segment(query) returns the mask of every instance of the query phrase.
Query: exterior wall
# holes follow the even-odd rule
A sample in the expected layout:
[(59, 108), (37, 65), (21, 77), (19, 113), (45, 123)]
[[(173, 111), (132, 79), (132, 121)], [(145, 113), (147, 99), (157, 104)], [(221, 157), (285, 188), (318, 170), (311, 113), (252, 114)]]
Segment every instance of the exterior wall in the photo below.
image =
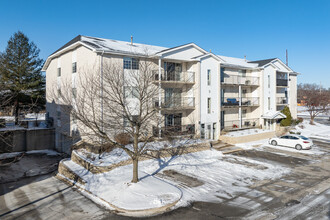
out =
[[(263, 110), (262, 114), (264, 114), (268, 111), (276, 111), (276, 72), (274, 68), (272, 66), (268, 65), (264, 70), (263, 81)], [(268, 98), (270, 98), (270, 108), (268, 108)], [(268, 87), (268, 77), (269, 75), (270, 83), (270, 87)]]
[[(200, 124), (205, 124), (206, 137), (211, 137), (213, 139), (218, 139), (220, 127), (219, 121), (220, 101), (219, 85), (220, 79), (219, 65), (218, 61), (213, 58), (209, 56), (201, 60), (201, 64), (200, 89), (201, 96), (200, 105)], [(211, 98), (211, 109), (210, 113), (208, 113), (208, 98)], [(208, 70), (212, 71), (210, 75), (211, 76), (210, 85), (208, 85)], [(209, 131), (207, 126), (211, 126), (210, 135), (208, 134)], [(216, 128), (213, 130), (214, 123)]]
[(295, 75), (289, 75), (289, 106), (292, 117), (296, 119), (297, 117), (297, 76)]

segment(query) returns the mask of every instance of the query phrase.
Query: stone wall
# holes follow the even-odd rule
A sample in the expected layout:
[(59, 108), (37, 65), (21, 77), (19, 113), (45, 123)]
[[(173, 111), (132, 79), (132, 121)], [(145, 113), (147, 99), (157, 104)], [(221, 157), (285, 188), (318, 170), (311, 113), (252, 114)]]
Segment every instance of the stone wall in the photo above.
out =
[(220, 140), (227, 143), (231, 144), (235, 144), (249, 142), (265, 139), (274, 137), (275, 135), (275, 131), (269, 131), (271, 132), (267, 132), (250, 135), (240, 136), (235, 137), (225, 136), (220, 136)]

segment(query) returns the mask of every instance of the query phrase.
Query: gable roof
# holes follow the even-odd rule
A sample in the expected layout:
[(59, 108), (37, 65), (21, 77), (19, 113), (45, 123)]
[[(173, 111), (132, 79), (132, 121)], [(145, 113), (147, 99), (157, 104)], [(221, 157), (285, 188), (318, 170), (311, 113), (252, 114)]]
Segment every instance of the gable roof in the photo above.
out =
[(286, 118), (286, 115), (282, 113), (279, 111), (267, 111), (266, 113), (261, 116), (261, 118), (268, 119), (279, 119)]
[(219, 55), (217, 55), (219, 58), (225, 61), (223, 64), (226, 66), (230, 67), (245, 68), (257, 68), (258, 66), (257, 64), (253, 63), (251, 63), (245, 59), (239, 58), (230, 57)]
[(258, 64), (259, 67), (261, 67), (277, 59), (278, 58), (270, 58), (272, 59), (268, 59), (253, 61), (249, 61), (249, 63), (253, 63)]

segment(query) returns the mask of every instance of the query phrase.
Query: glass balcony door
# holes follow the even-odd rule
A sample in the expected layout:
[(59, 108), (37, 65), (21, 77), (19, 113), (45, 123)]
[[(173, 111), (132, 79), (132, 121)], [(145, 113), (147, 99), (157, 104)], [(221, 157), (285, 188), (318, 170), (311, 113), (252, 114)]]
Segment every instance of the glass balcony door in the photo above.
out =
[(165, 62), (164, 63), (164, 76), (165, 80), (170, 81), (181, 81), (182, 65), (181, 63)]
[(164, 103), (166, 107), (176, 107), (181, 106), (181, 99), (182, 89), (172, 88), (166, 88), (165, 91), (165, 103)]

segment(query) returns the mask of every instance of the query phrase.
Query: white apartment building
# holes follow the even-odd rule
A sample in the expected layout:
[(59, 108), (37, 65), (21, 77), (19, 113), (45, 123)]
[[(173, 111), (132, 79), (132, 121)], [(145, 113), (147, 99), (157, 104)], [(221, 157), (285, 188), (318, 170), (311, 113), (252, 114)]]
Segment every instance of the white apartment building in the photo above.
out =
[(153, 99), (154, 105), (161, 112), (160, 116), (164, 122), (162, 128), (154, 128), (154, 134), (158, 135), (167, 130), (175, 131), (179, 135), (193, 134), (201, 138), (217, 140), (223, 131), (262, 127), (268, 129), (275, 129), (277, 120), (284, 117), (279, 111), (288, 104), (294, 119), (297, 114), (297, 73), (290, 68), (277, 58), (255, 61), (218, 55), (206, 51), (197, 45), (192, 43), (170, 48), (135, 43), (113, 40), (83, 36), (79, 35), (49, 56), (46, 61), (43, 68), (46, 73), (47, 111), (54, 120), (54, 125), (56, 129), (56, 145), (58, 150), (65, 151), (72, 142), (72, 130), (79, 131), (79, 126), (71, 120), (69, 116), (62, 113), (57, 103), (49, 95), (52, 85), (57, 84), (59, 89), (64, 82), (70, 82), (74, 91), (79, 93), (79, 88), (76, 88), (75, 82), (80, 70), (85, 67), (101, 68), (103, 60), (116, 60), (123, 63), (123, 69), (129, 67), (138, 70), (139, 58), (146, 57), (157, 66), (154, 71), (154, 84), (160, 86), (159, 95)]

